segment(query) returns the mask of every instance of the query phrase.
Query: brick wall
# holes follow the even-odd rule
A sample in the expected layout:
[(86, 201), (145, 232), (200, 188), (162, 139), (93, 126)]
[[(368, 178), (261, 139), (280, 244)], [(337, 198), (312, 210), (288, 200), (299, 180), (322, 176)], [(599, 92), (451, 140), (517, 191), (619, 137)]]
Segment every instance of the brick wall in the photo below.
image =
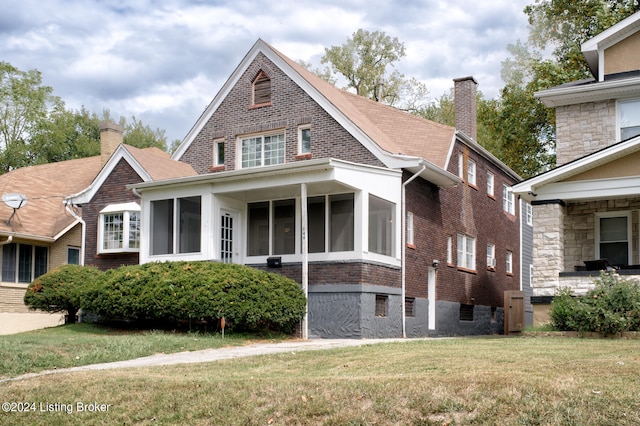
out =
[[(309, 285), (338, 284), (367, 284), (382, 285), (395, 288), (401, 288), (401, 272), (399, 268), (369, 262), (351, 261), (343, 262), (310, 262), (308, 271), (309, 275), (308, 279)], [(302, 266), (299, 262), (294, 264), (285, 264), (280, 268), (269, 268), (265, 265), (257, 265), (255, 264), (249, 265), (255, 268), (284, 275), (299, 283), (302, 283)]]
[(124, 265), (139, 264), (139, 253), (107, 254), (97, 254), (98, 224), (99, 212), (108, 205), (132, 202), (140, 202), (139, 198), (126, 188), (127, 184), (143, 182), (140, 177), (125, 160), (122, 158), (89, 203), (83, 206), (82, 217), (86, 224), (85, 264), (95, 266), (103, 270), (114, 268)]
[(82, 233), (81, 224), (78, 224), (59, 239), (51, 245), (49, 255), (49, 270), (52, 270), (60, 266), (68, 263), (68, 247), (74, 247), (79, 248), (81, 244)]
[(24, 295), (26, 290), (26, 286), (22, 287), (8, 287), (2, 286), (0, 289), (0, 312), (7, 313), (26, 313), (30, 312), (26, 305), (24, 303)]
[(611, 145), (616, 142), (616, 116), (615, 101), (596, 102), (556, 107), (556, 146), (557, 156), (556, 164), (559, 166)]
[[(284, 129), (286, 138), (286, 162), (294, 162), (298, 153), (298, 125), (311, 125), (311, 150), (312, 158), (333, 158), (379, 166), (383, 166), (378, 159), (358, 142), (287, 76), (264, 56), (260, 54), (239, 80), (195, 139), (180, 160), (191, 164), (197, 172), (201, 174), (210, 172), (213, 160), (213, 141), (222, 138), (225, 142), (225, 170), (232, 170), (236, 168), (235, 156), (238, 136), (278, 129)], [(271, 92), (272, 100), (270, 105), (251, 109), (251, 98), (252, 82), (260, 70), (265, 71), (271, 79)]]
[[(514, 181), (492, 164), (465, 145), (457, 142), (452, 158), (457, 159), (460, 152), (465, 156), (465, 171), (469, 158), (476, 162), (476, 186), (463, 183), (454, 188), (439, 188), (418, 178), (407, 186), (407, 210), (414, 213), (415, 249), (407, 248), (406, 292), (408, 297), (429, 297), (427, 290), (427, 271), (435, 258), (440, 262), (437, 273), (436, 299), (440, 300), (468, 304), (502, 307), (504, 290), (519, 289), (520, 255), (518, 210), (514, 216), (503, 212), (502, 195), (503, 184), (513, 185)], [(460, 270), (454, 265), (447, 265), (447, 238), (451, 236), (453, 263), (457, 261), (457, 233), (463, 233), (476, 239), (476, 271), (470, 272)], [(486, 253), (487, 242), (495, 245), (497, 263), (495, 270), (487, 270)], [(488, 197), (486, 187), (486, 178), (488, 170), (494, 174), (494, 197)], [(506, 274), (506, 250), (513, 252), (513, 274)], [(448, 171), (457, 175), (457, 161), (452, 161)], [(405, 173), (404, 180), (411, 175)]]

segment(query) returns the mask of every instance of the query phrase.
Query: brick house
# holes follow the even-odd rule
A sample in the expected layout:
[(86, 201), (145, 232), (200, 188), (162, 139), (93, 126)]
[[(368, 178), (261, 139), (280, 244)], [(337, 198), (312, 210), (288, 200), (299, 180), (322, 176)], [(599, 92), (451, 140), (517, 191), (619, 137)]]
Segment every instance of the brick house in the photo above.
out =
[[(81, 264), (94, 265), (102, 269), (128, 264), (138, 264), (139, 226), (139, 198), (124, 186), (130, 183), (195, 174), (192, 168), (186, 164), (171, 160), (168, 154), (156, 148), (140, 149), (122, 144), (123, 129), (113, 123), (104, 123), (101, 128), (101, 155), (92, 157), (20, 168), (0, 176), (0, 193), (6, 196), (7, 203), (0, 203), (0, 259), (2, 274), (0, 285), (0, 312), (27, 313), (28, 309), (23, 302), (24, 292), (33, 279), (63, 264)], [(23, 200), (19, 208), (13, 209), (18, 200)]]
[(455, 80), (458, 128), (435, 123), (336, 88), (320, 79), (263, 41), (258, 39), (189, 132), (171, 158), (190, 164), (199, 175), (130, 185), (142, 198), (142, 241), (139, 261), (206, 260), (240, 263), (285, 274), (300, 283), (308, 296), (308, 316), (302, 334), (314, 337), (348, 337), (357, 338), (495, 333), (502, 331), (503, 295), (506, 290), (520, 290), (531, 268), (521, 268), (521, 207), (510, 189), (521, 178), (475, 142), (475, 107), (476, 81), (470, 77)]
[(512, 191), (534, 205), (534, 300), (536, 304), (536, 322), (547, 322), (549, 304), (558, 287), (570, 287), (579, 295), (593, 287), (593, 279), (604, 269), (615, 267), (621, 275), (640, 278), (640, 233), (639, 229), (640, 189), (640, 68), (640, 13), (636, 13), (582, 44), (582, 51), (593, 75), (591, 79), (577, 81), (542, 91), (535, 94), (546, 106), (556, 108), (557, 144), (557, 168), (515, 185)]

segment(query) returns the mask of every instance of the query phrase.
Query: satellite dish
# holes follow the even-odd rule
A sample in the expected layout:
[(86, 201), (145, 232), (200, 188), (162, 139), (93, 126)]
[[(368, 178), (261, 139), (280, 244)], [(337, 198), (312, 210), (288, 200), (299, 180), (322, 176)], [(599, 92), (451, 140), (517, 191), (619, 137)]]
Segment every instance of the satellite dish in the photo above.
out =
[(27, 204), (27, 199), (26, 195), (17, 193), (7, 193), (2, 196), (2, 201), (9, 207), (14, 209), (19, 209)]

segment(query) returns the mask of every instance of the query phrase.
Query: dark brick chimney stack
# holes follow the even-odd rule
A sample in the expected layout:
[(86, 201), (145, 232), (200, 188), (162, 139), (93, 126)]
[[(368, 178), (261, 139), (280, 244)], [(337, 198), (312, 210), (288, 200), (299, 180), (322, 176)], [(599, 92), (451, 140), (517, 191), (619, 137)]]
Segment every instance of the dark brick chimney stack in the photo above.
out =
[(476, 102), (477, 82), (473, 76), (454, 79), (454, 94), (455, 116), (455, 129), (461, 131), (475, 140), (477, 139), (477, 113)]

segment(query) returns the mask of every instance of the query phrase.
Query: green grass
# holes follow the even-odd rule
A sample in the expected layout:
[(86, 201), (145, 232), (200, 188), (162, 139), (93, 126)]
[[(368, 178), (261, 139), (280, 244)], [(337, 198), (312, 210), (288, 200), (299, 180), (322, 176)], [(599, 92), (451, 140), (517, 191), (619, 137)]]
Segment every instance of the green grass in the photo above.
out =
[[(71, 324), (14, 335), (0, 336), (0, 379), (31, 372), (132, 359), (159, 353), (169, 353), (242, 345), (257, 339), (255, 336), (227, 333), (223, 340), (220, 333), (177, 332), (156, 330), (150, 331), (138, 331), (101, 327), (89, 324)], [(262, 337), (263, 340), (281, 340), (287, 337), (280, 335)]]
[[(36, 412), (0, 412), (0, 424), (31, 425), (106, 424), (183, 425), (477, 425), (640, 425), (640, 344), (637, 340), (538, 338), (475, 338), (411, 340), (352, 348), (290, 353), (188, 365), (55, 374), (1, 383), (0, 400), (35, 403)], [(97, 402), (109, 406), (105, 412), (76, 412), (77, 403)], [(72, 412), (40, 411), (40, 403), (70, 406)], [(149, 336), (142, 334), (134, 337), (145, 341)]]

